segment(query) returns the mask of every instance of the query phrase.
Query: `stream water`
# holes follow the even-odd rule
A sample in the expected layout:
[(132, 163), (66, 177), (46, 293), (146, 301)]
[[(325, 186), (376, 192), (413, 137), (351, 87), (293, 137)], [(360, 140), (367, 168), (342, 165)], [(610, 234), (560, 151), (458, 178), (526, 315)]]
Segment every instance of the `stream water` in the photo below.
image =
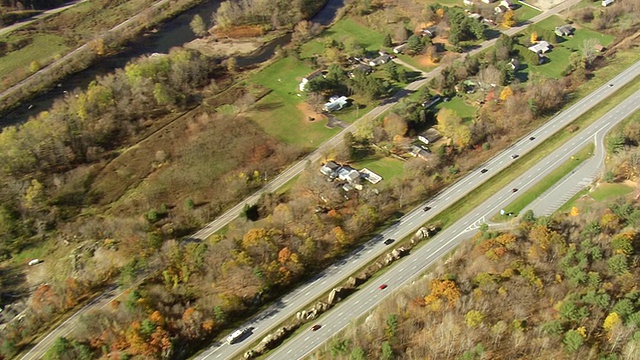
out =
[[(189, 25), (195, 15), (200, 15), (210, 28), (212, 15), (217, 9), (221, 0), (208, 0), (160, 25), (156, 31), (146, 34), (126, 47), (124, 51), (112, 56), (103, 58), (87, 69), (71, 75), (51, 90), (35, 97), (22, 106), (5, 115), (0, 118), (0, 127), (21, 123), (42, 111), (49, 109), (55, 100), (64, 96), (64, 94), (78, 88), (85, 88), (95, 77), (106, 75), (118, 68), (122, 68), (131, 60), (142, 55), (154, 53), (167, 53), (172, 47), (181, 46), (187, 42), (194, 40), (195, 36)], [(238, 57), (237, 65), (242, 67), (264, 62), (273, 56), (277, 47), (286, 45), (291, 39), (291, 35), (286, 35), (275, 40), (265, 46), (258, 52), (249, 56)], [(325, 25), (331, 23), (339, 10), (344, 4), (344, 0), (328, 0), (327, 4), (313, 17), (312, 21)]]

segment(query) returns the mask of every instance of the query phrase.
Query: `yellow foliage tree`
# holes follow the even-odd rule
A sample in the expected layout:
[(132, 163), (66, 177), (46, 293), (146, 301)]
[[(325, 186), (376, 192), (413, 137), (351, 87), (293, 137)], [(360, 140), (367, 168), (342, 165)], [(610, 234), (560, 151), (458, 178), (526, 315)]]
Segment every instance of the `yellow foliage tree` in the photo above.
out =
[(480, 312), (476, 310), (469, 310), (465, 315), (465, 321), (466, 325), (470, 328), (474, 328), (480, 325), (483, 321), (485, 316)]
[(538, 40), (538, 36), (537, 31), (536, 33), (535, 31), (531, 33), (530, 40), (531, 43), (536, 43)]
[(507, 10), (504, 15), (503, 18), (502, 25), (509, 28), (513, 27), (516, 23), (515, 12), (512, 10)]
[(504, 87), (500, 95), (500, 100), (505, 101), (510, 97), (513, 96), (513, 92), (510, 86), (505, 86), (507, 87)]
[(579, 215), (580, 213), (578, 208), (574, 206), (573, 206), (570, 212), (570, 216), (574, 216), (574, 217)]
[(611, 333), (612, 330), (622, 322), (619, 316), (616, 312), (611, 312), (605, 319), (603, 323), (603, 327), (604, 329), (607, 333)]

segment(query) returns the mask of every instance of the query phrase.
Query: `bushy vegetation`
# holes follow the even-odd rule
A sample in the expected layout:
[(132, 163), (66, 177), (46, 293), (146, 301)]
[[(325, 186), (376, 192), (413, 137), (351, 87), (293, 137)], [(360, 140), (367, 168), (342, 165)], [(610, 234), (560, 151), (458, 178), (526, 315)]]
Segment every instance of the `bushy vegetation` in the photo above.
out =
[(329, 344), (317, 357), (322, 358), (330, 352), (335, 359), (353, 358), (353, 354), (363, 353), (365, 358), (406, 359), (416, 357), (446, 359), (517, 358), (522, 357), (545, 358), (574, 358), (583, 356), (604, 359), (631, 359), (639, 357), (640, 327), (640, 293), (638, 289), (638, 232), (640, 208), (633, 199), (621, 199), (607, 206), (596, 204), (583, 215), (559, 215), (549, 218), (524, 217), (517, 227), (509, 231), (491, 231), (486, 227), (425, 279), (404, 289), (377, 309), (357, 328), (350, 329)]

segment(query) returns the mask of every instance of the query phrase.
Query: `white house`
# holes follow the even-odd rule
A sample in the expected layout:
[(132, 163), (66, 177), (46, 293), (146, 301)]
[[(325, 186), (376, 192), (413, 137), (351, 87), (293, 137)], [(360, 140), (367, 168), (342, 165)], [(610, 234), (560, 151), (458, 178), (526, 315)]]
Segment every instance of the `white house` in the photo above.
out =
[(539, 42), (527, 48), (530, 50), (538, 54), (542, 53), (543, 54), (547, 52), (551, 49), (551, 45), (546, 41), (539, 41)]
[(390, 61), (391, 59), (391, 57), (387, 54), (383, 55), (381, 55), (378, 57), (374, 59), (369, 61), (369, 65), (373, 67), (384, 64)]
[(601, 6), (602, 5), (604, 7), (608, 6), (614, 3), (614, 0), (602, 0)]
[(474, 3), (474, 1), (472, 0), (463, 0), (463, 3), (468, 6), (472, 6)]
[(305, 91), (306, 84), (311, 80), (316, 77), (321, 76), (323, 75), (322, 70), (316, 70), (306, 76), (302, 79), (299, 85), (299, 90), (302, 91), (300, 92)]
[(345, 96), (332, 96), (327, 103), (324, 104), (323, 109), (324, 111), (329, 112), (336, 111), (341, 109), (348, 104), (347, 103), (348, 98)]
[(488, 4), (498, 1), (496, 0), (482, 0), (483, 3)]
[(347, 165), (344, 165), (339, 168), (337, 172), (338, 178), (339, 179), (343, 181), (346, 181), (350, 183), (355, 183), (359, 180), (360, 176), (360, 173), (356, 170)]

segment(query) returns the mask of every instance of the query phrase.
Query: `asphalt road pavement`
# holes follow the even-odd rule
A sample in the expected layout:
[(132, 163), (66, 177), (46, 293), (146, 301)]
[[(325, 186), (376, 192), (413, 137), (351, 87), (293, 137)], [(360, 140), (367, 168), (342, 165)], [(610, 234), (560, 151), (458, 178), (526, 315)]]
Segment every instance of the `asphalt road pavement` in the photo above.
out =
[[(493, 216), (501, 209), (517, 198), (518, 192), (511, 192), (512, 187), (525, 191), (541, 180), (588, 143), (594, 141), (597, 145), (596, 158), (601, 165), (604, 154), (602, 141), (607, 132), (624, 119), (640, 109), (640, 90), (639, 90), (587, 128), (503, 188), (451, 226), (435, 236), (429, 242), (407, 257), (398, 261), (383, 275), (356, 292), (318, 319), (304, 328), (302, 332), (287, 341), (267, 357), (267, 359), (288, 360), (302, 359), (347, 326), (354, 320), (364, 315), (399, 288), (415, 280), (437, 261), (445, 256), (463, 241), (474, 235), (485, 219)], [(555, 204), (554, 192), (548, 192), (542, 203)], [(398, 231), (410, 233), (410, 225), (403, 221)], [(314, 324), (320, 324), (321, 328), (312, 333), (308, 328)], [(568, 184), (559, 187), (559, 189), (568, 189), (572, 187)], [(385, 289), (378, 288), (382, 284), (388, 284)]]

